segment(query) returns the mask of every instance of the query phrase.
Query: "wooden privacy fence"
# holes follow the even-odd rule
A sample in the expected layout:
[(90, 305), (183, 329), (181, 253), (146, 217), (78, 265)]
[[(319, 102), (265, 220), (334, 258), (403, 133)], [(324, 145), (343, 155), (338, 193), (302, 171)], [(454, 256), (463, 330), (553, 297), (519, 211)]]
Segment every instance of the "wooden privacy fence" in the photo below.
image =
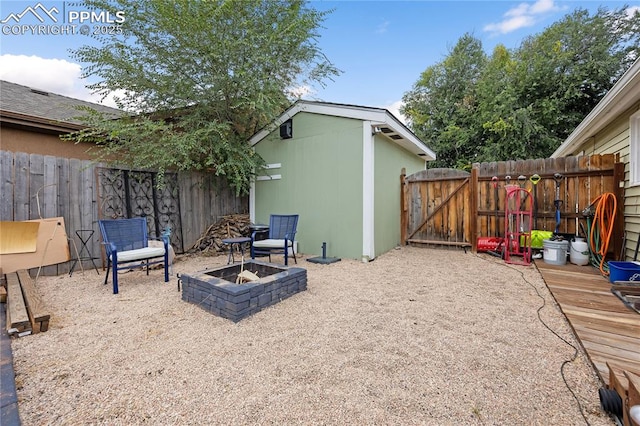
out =
[[(612, 153), (604, 155), (578, 156), (559, 158), (480, 163), (473, 164), (471, 172), (452, 169), (427, 169), (409, 176), (401, 175), (401, 238), (403, 243), (449, 245), (477, 249), (477, 237), (504, 237), (505, 227), (505, 188), (506, 184), (519, 185), (529, 191), (533, 200), (533, 229), (554, 231), (556, 226), (556, 172), (563, 176), (558, 179), (561, 220), (558, 233), (583, 235), (580, 225), (587, 227), (582, 212), (602, 193), (612, 193), (616, 195), (618, 210), (612, 242), (614, 256), (620, 253), (623, 244), (624, 220), (622, 216), (623, 198), (624, 167)], [(530, 178), (536, 173), (541, 178), (535, 185)]]
[[(20, 221), (44, 218), (63, 217), (67, 234), (75, 243), (79, 251), (82, 247), (76, 232), (80, 230), (94, 231), (87, 245), (92, 255), (100, 258), (102, 250), (97, 220), (147, 216), (151, 234), (157, 235), (163, 232), (167, 227), (171, 227), (171, 241), (177, 253), (190, 248), (212, 223), (224, 215), (248, 212), (248, 197), (239, 197), (221, 180), (203, 173), (186, 173), (168, 174), (167, 184), (161, 189), (155, 185), (156, 173), (147, 171), (130, 171), (110, 168), (95, 164), (90, 161), (5, 151), (0, 151), (0, 221)], [(68, 272), (70, 265), (60, 264), (43, 269), (45, 274), (52, 275)], [(83, 262), (84, 268), (92, 268), (92, 262)], [(71, 256), (75, 258), (75, 251), (71, 243)]]

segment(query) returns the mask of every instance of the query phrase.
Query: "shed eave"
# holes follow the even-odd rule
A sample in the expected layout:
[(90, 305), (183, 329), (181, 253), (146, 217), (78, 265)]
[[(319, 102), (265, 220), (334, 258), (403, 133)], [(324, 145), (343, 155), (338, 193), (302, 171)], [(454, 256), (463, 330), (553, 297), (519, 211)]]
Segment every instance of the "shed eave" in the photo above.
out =
[(436, 153), (430, 149), (412, 132), (391, 114), (388, 110), (384, 122), (372, 125), (374, 128), (378, 127), (387, 138), (396, 143), (408, 151), (419, 156), (426, 161), (432, 161), (436, 159)]
[(414, 134), (392, 114), (388, 110), (381, 108), (375, 108), (352, 105), (327, 103), (322, 102), (299, 100), (269, 125), (250, 138), (250, 145), (254, 146), (266, 137), (283, 123), (300, 112), (305, 112), (338, 117), (349, 118), (376, 123), (373, 127), (389, 129), (382, 133), (391, 140), (410, 152), (419, 156), (426, 161), (432, 161), (436, 159), (436, 154), (430, 149)]

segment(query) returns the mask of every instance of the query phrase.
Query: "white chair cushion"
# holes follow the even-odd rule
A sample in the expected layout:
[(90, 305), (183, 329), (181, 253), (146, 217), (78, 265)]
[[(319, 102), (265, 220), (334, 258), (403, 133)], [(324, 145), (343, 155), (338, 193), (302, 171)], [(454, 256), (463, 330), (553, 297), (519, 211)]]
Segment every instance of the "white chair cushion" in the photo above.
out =
[[(263, 240), (253, 241), (253, 246), (257, 248), (284, 248), (285, 240), (283, 239), (267, 239)], [(289, 247), (293, 247), (293, 242), (290, 240), (286, 240)]]
[[(168, 251), (169, 249), (168, 257), (169, 265), (172, 265), (174, 261), (175, 257), (175, 252), (171, 244), (168, 244)], [(148, 247), (156, 247), (163, 248), (164, 246), (163, 241), (155, 240), (149, 240), (148, 243)]]
[(150, 258), (163, 256), (165, 253), (164, 247), (147, 247), (139, 249), (117, 252), (118, 262), (125, 262), (145, 259)]

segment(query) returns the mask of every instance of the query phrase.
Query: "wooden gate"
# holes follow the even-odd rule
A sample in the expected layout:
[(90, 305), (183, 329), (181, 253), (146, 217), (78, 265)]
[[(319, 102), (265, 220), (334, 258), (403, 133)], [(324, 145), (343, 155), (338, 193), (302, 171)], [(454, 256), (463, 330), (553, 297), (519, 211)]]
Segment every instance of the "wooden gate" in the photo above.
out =
[(453, 169), (427, 169), (414, 174), (406, 178), (402, 177), (404, 189), (403, 193), (402, 206), (403, 213), (402, 240), (411, 243), (450, 245), (465, 247), (472, 247), (471, 210), (474, 204), (472, 200), (474, 192), (472, 188), (474, 180), (471, 173)]

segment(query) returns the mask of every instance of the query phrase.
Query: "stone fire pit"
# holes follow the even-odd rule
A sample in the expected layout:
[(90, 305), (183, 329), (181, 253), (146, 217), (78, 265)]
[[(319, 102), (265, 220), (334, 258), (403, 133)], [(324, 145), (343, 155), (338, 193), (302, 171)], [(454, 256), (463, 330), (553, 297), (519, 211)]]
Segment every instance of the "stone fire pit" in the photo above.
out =
[(307, 290), (307, 271), (303, 268), (283, 266), (254, 260), (244, 262), (244, 270), (248, 270), (258, 275), (258, 280), (241, 284), (234, 283), (241, 270), (241, 264), (237, 263), (214, 269), (201, 271), (191, 274), (182, 274), (180, 278), (182, 282), (182, 300), (196, 304), (218, 316), (229, 319), (236, 322), (301, 291)]

